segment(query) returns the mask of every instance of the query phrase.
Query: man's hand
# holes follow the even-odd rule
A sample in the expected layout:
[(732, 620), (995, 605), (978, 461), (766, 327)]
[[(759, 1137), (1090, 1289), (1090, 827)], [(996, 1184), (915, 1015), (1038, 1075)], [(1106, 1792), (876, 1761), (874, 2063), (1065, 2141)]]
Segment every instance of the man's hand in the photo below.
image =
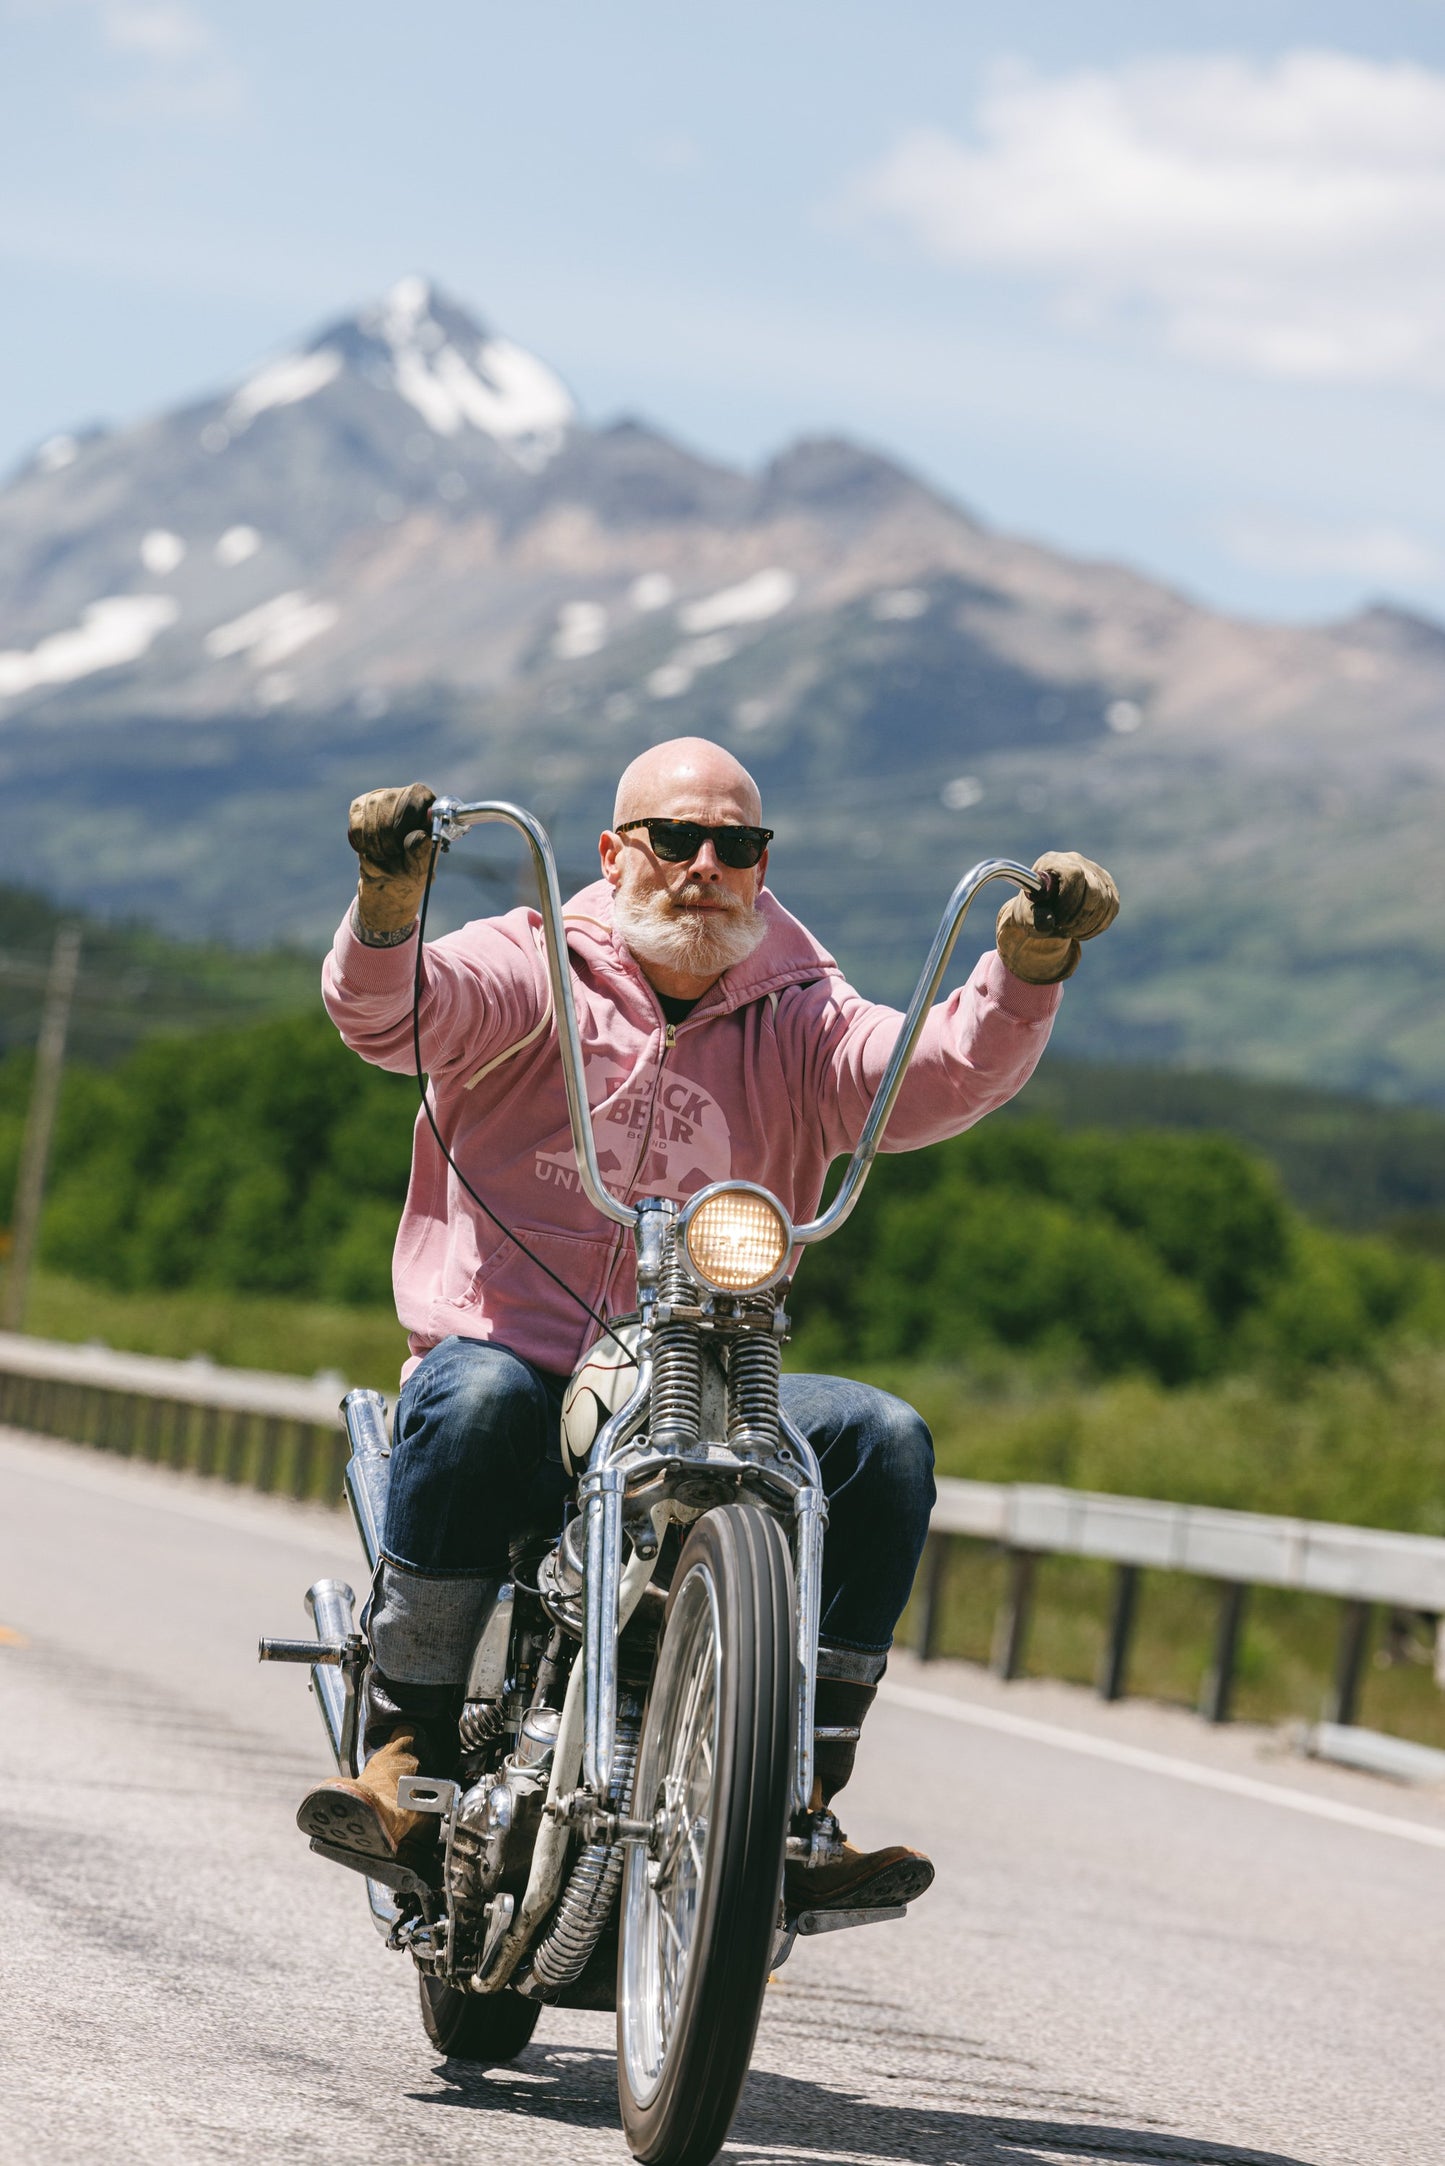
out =
[(357, 912), (365, 930), (378, 933), (401, 933), (408, 929), (417, 915), (427, 881), (430, 858), (430, 814), (436, 793), (422, 783), (369, 792), (352, 800), (348, 820), (348, 840), (360, 859)]
[(1010, 972), (1025, 982), (1041, 985), (1059, 983), (1072, 975), (1080, 960), (1080, 943), (1105, 931), (1119, 913), (1119, 895), (1112, 877), (1099, 865), (1073, 852), (1048, 852), (1036, 860), (1033, 870), (1054, 875), (1053, 892), (1036, 899), (1021, 890), (998, 914), (996, 934), (998, 952)]

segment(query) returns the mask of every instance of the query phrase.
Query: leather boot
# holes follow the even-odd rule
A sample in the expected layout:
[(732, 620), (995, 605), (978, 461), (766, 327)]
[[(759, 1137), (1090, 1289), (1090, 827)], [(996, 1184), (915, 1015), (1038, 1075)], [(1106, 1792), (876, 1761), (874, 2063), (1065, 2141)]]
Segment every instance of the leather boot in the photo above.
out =
[[(356, 1858), (424, 1866), (433, 1853), (439, 1824), (436, 1817), (397, 1807), (397, 1782), (407, 1774), (452, 1774), (460, 1691), (453, 1688), (393, 1683), (373, 1665), (367, 1670), (362, 1698), (364, 1764), (358, 1777), (335, 1777), (315, 1785), (302, 1800), (296, 1817), (300, 1831)], [(442, 1750), (440, 1739), (450, 1738), (451, 1750)]]
[(417, 1733), (408, 1726), (395, 1730), (364, 1763), (358, 1778), (336, 1777), (316, 1785), (304, 1796), (297, 1813), (297, 1825), (304, 1834), (358, 1857), (389, 1862), (412, 1863), (425, 1852), (428, 1836), (434, 1846), (437, 1823), (435, 1816), (402, 1809), (396, 1803), (399, 1778), (422, 1773), (422, 1755)]
[[(843, 1836), (841, 1857), (831, 1864), (812, 1866), (790, 1860), (784, 1871), (784, 1904), (789, 1918), (805, 1910), (878, 1909), (912, 1901), (926, 1891), (936, 1875), (932, 1862), (922, 1852), (897, 1845), (869, 1852), (859, 1850)], [(859, 1730), (877, 1693), (877, 1683), (820, 1675), (816, 1686), (815, 1721), (817, 1729)], [(858, 1743), (857, 1736), (819, 1740), (816, 1748), (814, 1808), (828, 1807), (852, 1774)]]

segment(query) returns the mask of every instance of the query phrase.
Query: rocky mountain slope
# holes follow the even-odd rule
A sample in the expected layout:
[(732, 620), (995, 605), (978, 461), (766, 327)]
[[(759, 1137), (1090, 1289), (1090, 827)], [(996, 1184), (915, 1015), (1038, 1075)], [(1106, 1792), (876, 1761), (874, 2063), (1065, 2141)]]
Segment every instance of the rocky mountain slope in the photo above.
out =
[[(1122, 567), (1074, 560), (990, 530), (885, 458), (841, 441), (801, 442), (752, 475), (710, 463), (637, 421), (591, 426), (547, 364), (487, 331), (417, 277), (217, 396), (131, 427), (50, 440), (0, 492), (0, 853), (5, 875), (190, 933), (318, 942), (337, 917), (349, 875), (339, 816), (354, 789), (423, 773), (440, 787), (519, 796), (555, 823), (564, 860), (584, 871), (618, 766), (644, 742), (692, 728), (726, 739), (760, 774), (778, 830), (773, 880), (872, 991), (902, 994), (956, 870), (974, 856), (1068, 843), (1108, 857), (1121, 873), (1127, 912), (1069, 997), (1060, 1037), (1077, 1049), (1445, 1097), (1445, 884), (1432, 845), (1445, 796), (1445, 630), (1382, 607), (1333, 627), (1289, 628), (1224, 619)], [(450, 867), (442, 907), (462, 915), (498, 888), (469, 889), (460, 872), (500, 860), (501, 844), (473, 839)]]

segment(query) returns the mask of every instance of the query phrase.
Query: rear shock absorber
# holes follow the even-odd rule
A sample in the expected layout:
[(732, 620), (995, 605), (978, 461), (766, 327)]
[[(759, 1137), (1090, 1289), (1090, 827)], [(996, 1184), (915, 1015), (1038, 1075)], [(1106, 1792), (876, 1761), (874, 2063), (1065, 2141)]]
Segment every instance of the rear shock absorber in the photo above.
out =
[[(701, 1427), (701, 1350), (695, 1329), (687, 1323), (667, 1323), (656, 1328), (653, 1341), (653, 1364), (651, 1442), (655, 1450), (686, 1450), (698, 1445)], [(659, 1278), (659, 1295), (662, 1303), (686, 1302), (694, 1293), (678, 1261), (674, 1236), (670, 1234), (667, 1257)]]

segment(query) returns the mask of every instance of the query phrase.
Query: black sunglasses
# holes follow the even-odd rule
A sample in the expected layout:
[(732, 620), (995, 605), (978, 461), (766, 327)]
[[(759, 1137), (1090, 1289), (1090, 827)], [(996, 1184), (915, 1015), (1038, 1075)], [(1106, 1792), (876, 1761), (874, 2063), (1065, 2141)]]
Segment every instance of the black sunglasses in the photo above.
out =
[(755, 868), (775, 831), (760, 827), (728, 825), (708, 825), (693, 821), (662, 818), (644, 818), (623, 823), (617, 830), (621, 835), (638, 828), (646, 828), (652, 850), (660, 860), (670, 863), (691, 862), (708, 839), (713, 843), (719, 862), (730, 869)]

